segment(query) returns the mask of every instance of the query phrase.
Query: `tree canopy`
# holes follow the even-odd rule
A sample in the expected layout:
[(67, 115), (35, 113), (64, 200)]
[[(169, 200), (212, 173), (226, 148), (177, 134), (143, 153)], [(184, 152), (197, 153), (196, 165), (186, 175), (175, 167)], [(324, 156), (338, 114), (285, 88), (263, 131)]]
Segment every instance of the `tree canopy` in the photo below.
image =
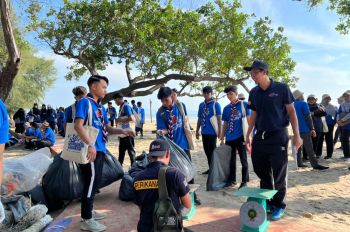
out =
[(127, 96), (142, 96), (150, 94), (172, 79), (181, 81), (182, 91), (186, 87), (198, 90), (201, 82), (214, 82), (213, 86), (219, 89), (228, 84), (239, 84), (245, 87), (244, 81), (248, 78), (248, 74), (243, 70), (243, 66), (250, 65), (254, 59), (263, 59), (270, 65), (270, 77), (294, 85), (297, 79), (293, 74), (296, 63), (289, 57), (291, 48), (288, 44), (282, 26), (275, 29), (271, 26), (271, 21), (267, 18), (256, 19), (254, 15), (243, 13), (239, 1), (235, 0), (229, 3), (219, 0), (205, 5), (196, 10), (184, 10), (175, 8), (170, 1), (164, 6), (157, 0), (117, 0), (113, 1), (103, 0), (92, 0), (72, 1), (64, 0), (62, 8), (49, 10), (44, 18), (39, 17), (41, 8), (39, 4), (33, 3), (28, 9), (31, 19), (30, 29), (35, 30), (38, 34), (39, 39), (43, 41), (57, 54), (74, 60), (76, 62), (69, 69), (65, 79), (78, 79), (86, 73), (95, 74), (114, 63), (123, 63), (128, 81), (130, 86), (114, 91), (106, 96), (108, 101), (115, 92), (120, 92)]
[[(21, 65), (13, 84), (13, 86), (5, 102), (6, 105), (10, 114), (12, 114), (19, 108), (31, 108), (34, 102), (41, 102), (47, 90), (53, 83), (55, 79), (55, 69), (53, 64), (53, 60), (49, 60), (39, 57), (35, 54), (35, 50), (25, 39), (18, 26), (18, 20), (12, 20), (13, 24), (13, 31), (17, 46), (21, 53)], [(5, 44), (3, 32), (0, 32), (0, 61), (2, 62), (8, 60), (8, 52)]]
[[(348, 34), (350, 30), (350, 4), (349, 0), (328, 0), (329, 6), (328, 4), (328, 9), (335, 11), (339, 16), (339, 23), (336, 27), (336, 30), (340, 32), (342, 34)], [(297, 1), (303, 1), (308, 3), (310, 7), (315, 7), (325, 2), (324, 0), (294, 0)]]

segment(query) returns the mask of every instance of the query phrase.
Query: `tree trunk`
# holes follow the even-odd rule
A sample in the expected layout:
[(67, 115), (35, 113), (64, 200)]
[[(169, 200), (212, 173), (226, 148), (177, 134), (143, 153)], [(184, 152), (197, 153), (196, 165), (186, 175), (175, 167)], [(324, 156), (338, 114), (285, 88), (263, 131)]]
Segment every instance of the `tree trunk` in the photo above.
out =
[(1, 20), (3, 31), (5, 42), (7, 48), (8, 54), (8, 59), (5, 66), (0, 70), (0, 97), (4, 102), (8, 97), (13, 85), (13, 82), (18, 72), (20, 63), (20, 55), (14, 37), (10, 19), (11, 19), (10, 14), (9, 6), (8, 4), (8, 0), (0, 0)]

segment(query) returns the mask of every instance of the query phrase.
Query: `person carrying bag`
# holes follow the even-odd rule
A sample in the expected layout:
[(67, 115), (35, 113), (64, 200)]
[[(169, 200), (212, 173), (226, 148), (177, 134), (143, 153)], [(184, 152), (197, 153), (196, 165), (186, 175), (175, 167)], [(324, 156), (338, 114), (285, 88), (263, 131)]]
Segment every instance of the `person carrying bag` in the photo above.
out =
[[(66, 135), (63, 149), (61, 157), (66, 160), (75, 162), (81, 164), (86, 164), (90, 161), (87, 158), (88, 149), (88, 145), (83, 142), (74, 128), (74, 123), (67, 123), (66, 128)], [(98, 129), (92, 126), (92, 107), (89, 101), (89, 107), (87, 125), (84, 126), (91, 140), (94, 144), (97, 138), (99, 131)], [(73, 118), (73, 122), (75, 115), (75, 107), (72, 106)]]

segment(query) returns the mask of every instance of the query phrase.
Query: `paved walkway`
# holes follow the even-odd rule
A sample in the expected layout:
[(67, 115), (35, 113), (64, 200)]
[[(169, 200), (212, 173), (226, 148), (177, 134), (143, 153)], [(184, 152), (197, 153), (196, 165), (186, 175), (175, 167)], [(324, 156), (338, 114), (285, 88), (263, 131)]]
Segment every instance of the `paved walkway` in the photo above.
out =
[[(222, 201), (221, 199), (220, 201), (213, 197), (214, 195), (208, 192), (207, 194), (203, 193), (200, 195), (203, 205), (197, 208), (197, 215), (188, 222), (185, 222), (185, 226), (194, 231), (205, 232), (236, 232), (240, 231), (239, 207), (230, 207), (229, 200), (229, 196), (225, 197), (225, 193)], [(116, 232), (127, 232), (136, 231), (136, 227), (139, 217), (139, 208), (131, 202), (123, 202), (118, 199), (118, 194), (120, 181), (117, 182), (103, 189), (95, 198), (95, 209), (109, 214), (108, 218), (101, 222), (108, 227), (107, 231)], [(331, 231), (328, 229), (320, 228), (308, 223), (305, 219), (285, 218), (278, 222), (272, 222), (268, 230), (270, 232), (322, 232)], [(65, 231), (72, 231), (70, 232), (80, 231), (80, 206), (79, 202), (74, 202), (65, 209), (56, 219), (53, 223), (62, 222), (71, 223)]]

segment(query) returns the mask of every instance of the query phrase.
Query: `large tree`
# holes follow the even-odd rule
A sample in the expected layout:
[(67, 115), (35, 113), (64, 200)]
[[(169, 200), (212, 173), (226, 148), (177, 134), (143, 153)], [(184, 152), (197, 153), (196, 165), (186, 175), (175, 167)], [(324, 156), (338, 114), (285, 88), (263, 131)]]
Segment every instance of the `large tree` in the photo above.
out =
[(329, 2), (328, 9), (335, 11), (339, 16), (339, 24), (336, 26), (336, 30), (340, 32), (342, 34), (348, 34), (350, 30), (350, 1), (348, 0), (330, 0), (326, 1), (322, 0), (293, 0), (296, 1), (300, 1), (307, 2), (310, 7), (312, 8), (317, 6), (325, 2)]
[(10, 9), (8, 0), (0, 0), (0, 5), (1, 25), (3, 33), (3, 36), (8, 56), (7, 56), (6, 60), (0, 60), (0, 98), (4, 101), (6, 100), (12, 88), (14, 80), (18, 72), (20, 63), (20, 53), (17, 47), (16, 42), (13, 31), (11, 21)]
[(115, 92), (120, 92), (127, 96), (142, 96), (150, 94), (171, 80), (181, 81), (182, 90), (186, 88), (199, 89), (201, 82), (215, 82), (214, 86), (219, 89), (228, 84), (239, 84), (245, 87), (244, 81), (248, 78), (247, 73), (243, 71), (243, 66), (251, 63), (253, 59), (265, 59), (270, 65), (270, 75), (274, 78), (293, 85), (297, 79), (292, 74), (296, 63), (290, 58), (290, 47), (281, 27), (273, 29), (269, 18), (257, 19), (252, 15), (243, 13), (239, 1), (235, 0), (230, 3), (226, 3), (220, 0), (202, 6), (197, 11), (176, 9), (170, 2), (164, 6), (157, 0), (134, 0), (124, 1), (92, 0), (72, 1), (64, 0), (63, 6), (59, 9), (51, 9), (43, 20), (39, 18), (40, 7), (37, 3), (28, 8), (32, 21), (30, 28), (38, 32), (38, 37), (46, 43), (56, 54), (75, 60), (66, 76), (67, 79), (78, 79), (86, 73), (97, 74), (99, 70), (104, 70), (108, 64), (123, 63), (129, 85), (107, 95), (106, 100), (110, 99)]
[[(21, 52), (21, 66), (17, 73), (10, 91), (7, 95), (5, 103), (10, 114), (12, 114), (19, 108), (31, 108), (34, 102), (38, 102), (42, 101), (46, 91), (53, 83), (55, 79), (55, 75), (56, 71), (52, 60), (40, 57), (36, 54), (36, 50), (31, 46), (29, 42), (25, 40), (23, 30), (20, 29), (20, 23), (18, 19), (14, 14), (11, 16), (12, 30), (16, 45)], [(6, 44), (4, 33), (0, 32), (0, 61), (6, 61), (9, 59), (9, 55)]]

